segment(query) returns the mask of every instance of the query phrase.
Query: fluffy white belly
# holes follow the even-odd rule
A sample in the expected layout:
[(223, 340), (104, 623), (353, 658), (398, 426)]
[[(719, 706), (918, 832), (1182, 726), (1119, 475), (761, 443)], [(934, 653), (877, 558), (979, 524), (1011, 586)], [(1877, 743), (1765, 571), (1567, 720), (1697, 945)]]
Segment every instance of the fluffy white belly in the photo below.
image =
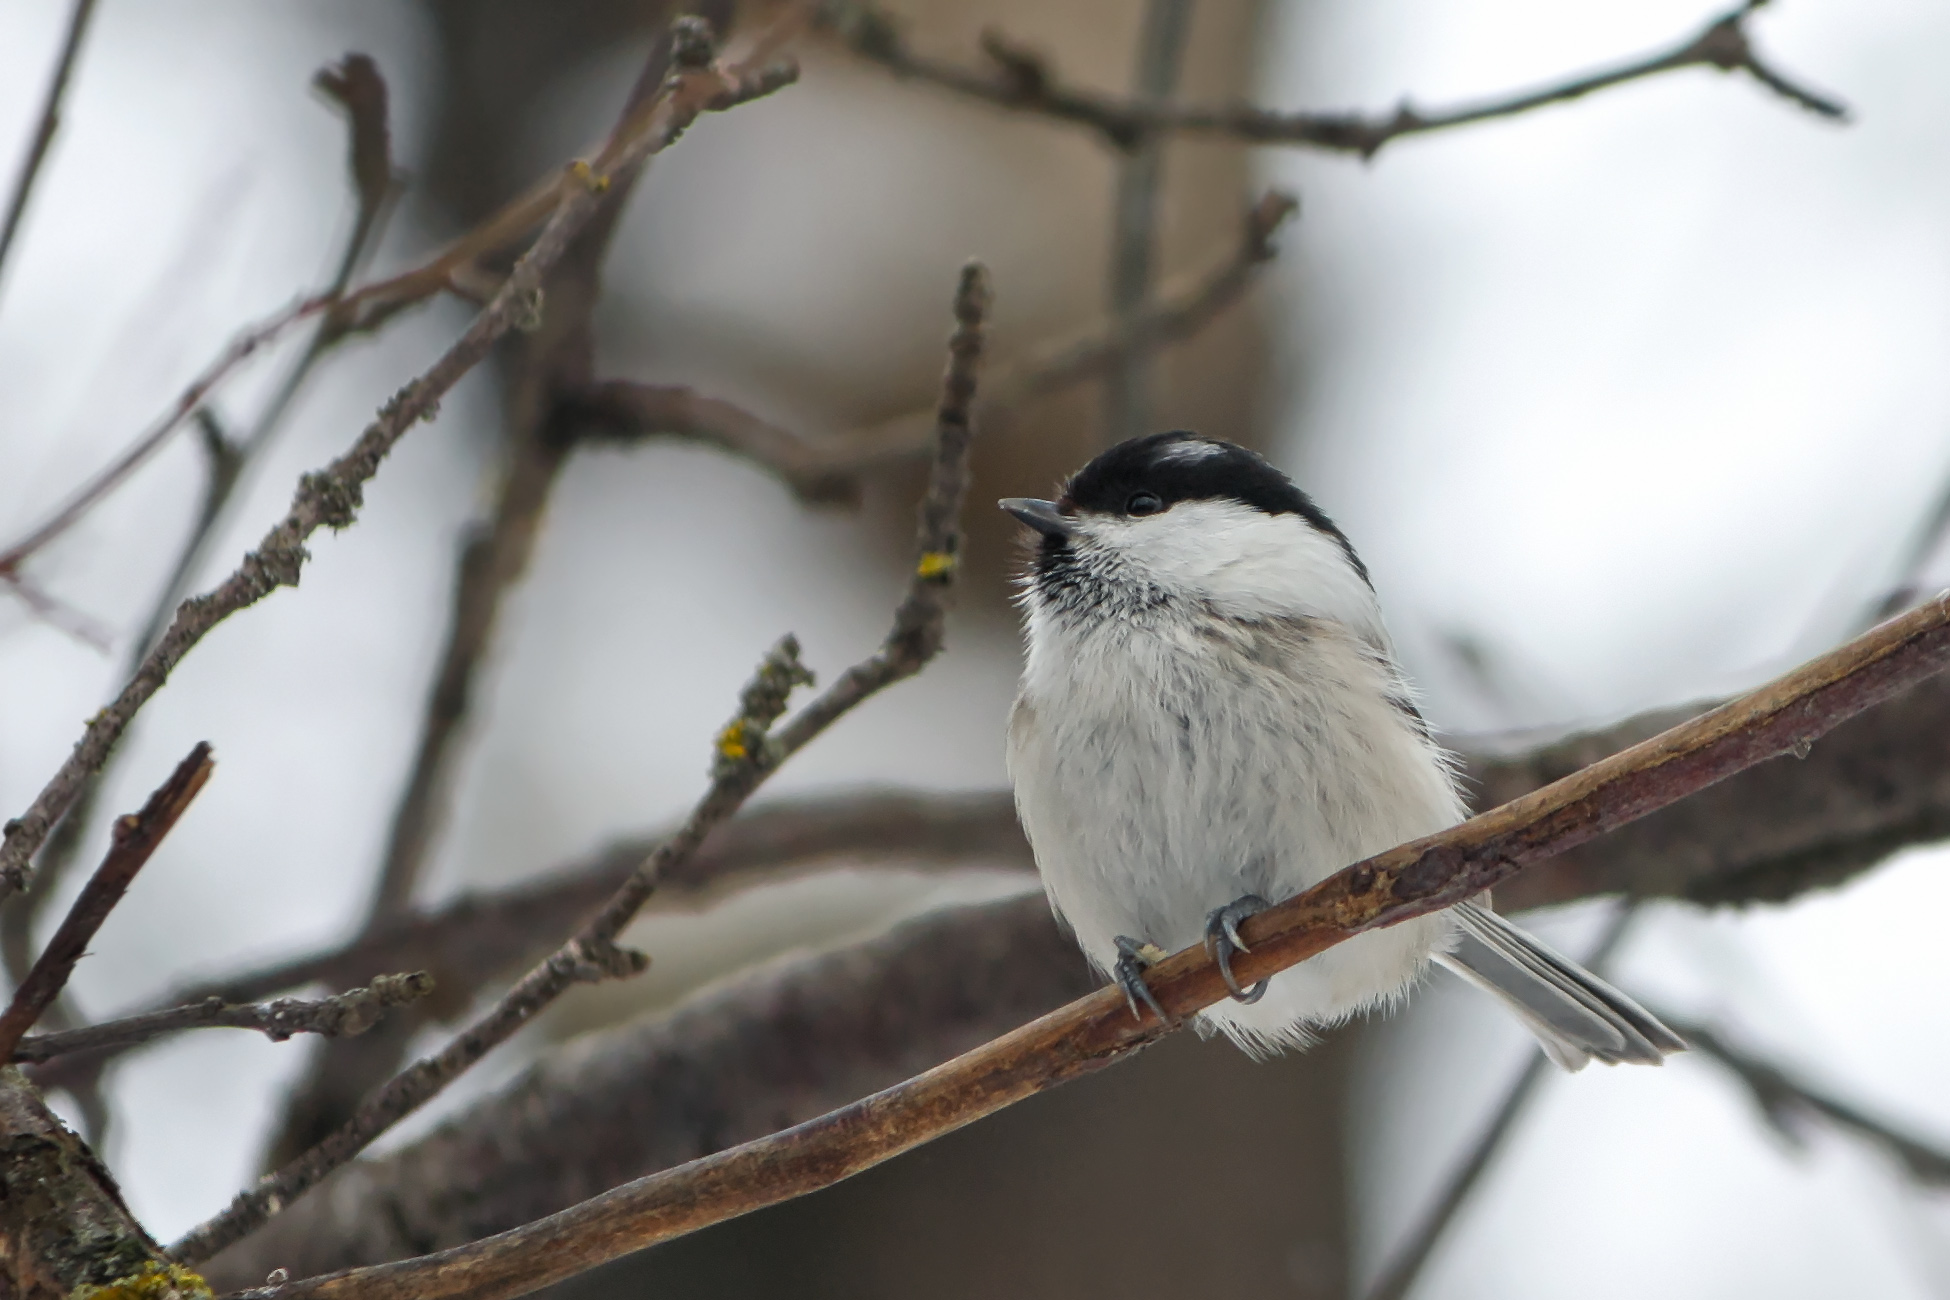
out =
[[(1347, 864), (1459, 821), (1462, 809), (1438, 751), (1407, 712), (1389, 699), (1403, 688), (1386, 661), (1332, 622), (1296, 620), (1202, 635), (1185, 628), (1101, 624), (1089, 634), (1041, 637), (1046, 652), (1032, 654), (1010, 726), (1009, 763), (1021, 817), (1052, 903), (1096, 966), (1110, 970), (1120, 934), (1174, 950), (1200, 942), (1209, 912), (1249, 893), (1277, 902), (1297, 894)], [(1309, 1025), (1330, 1022), (1405, 991), (1430, 956), (1446, 944), (1451, 924), (1440, 914), (1357, 937), (1277, 977), (1258, 1004), (1221, 1003), (1201, 1017), (1254, 1053), (1305, 1043)]]

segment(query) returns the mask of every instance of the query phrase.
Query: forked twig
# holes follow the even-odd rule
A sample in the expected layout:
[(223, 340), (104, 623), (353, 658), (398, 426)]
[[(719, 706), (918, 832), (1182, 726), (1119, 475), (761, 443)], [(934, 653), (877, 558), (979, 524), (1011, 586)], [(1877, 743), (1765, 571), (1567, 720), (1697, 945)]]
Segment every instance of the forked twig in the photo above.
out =
[(1746, 72), (1771, 91), (1809, 111), (1832, 120), (1846, 120), (1849, 111), (1839, 101), (1798, 84), (1766, 63), (1754, 48), (1745, 21), (1768, 0), (1748, 0), (1671, 47), (1603, 71), (1575, 76), (1539, 89), (1517, 92), (1443, 110), (1419, 111), (1405, 102), (1391, 114), (1279, 112), (1246, 104), (1201, 106), (1133, 100), (1062, 85), (1039, 54), (991, 32), (981, 46), (992, 67), (982, 69), (919, 54), (910, 48), (897, 22), (878, 7), (846, 0), (828, 0), (824, 18), (854, 52), (900, 77), (925, 82), (996, 106), (1089, 128), (1115, 147), (1129, 150), (1160, 133), (1214, 134), (1256, 144), (1305, 146), (1370, 158), (1394, 139), (1521, 114), (1624, 84), (1690, 67)]
[(636, 166), (674, 141), (701, 113), (742, 102), (785, 81), (772, 61), (779, 44), (796, 26), (790, 13), (748, 43), (740, 56), (697, 67), (680, 66), (661, 95), (619, 127), (593, 164), (581, 168), (544, 229), (462, 336), (427, 370), (392, 398), (346, 453), (321, 470), (302, 476), (290, 509), (228, 578), (207, 594), (184, 601), (171, 624), (114, 701), (94, 716), (70, 755), (21, 816), (8, 822), (0, 846), (0, 902), (24, 885), (32, 857), (142, 707), (191, 648), (223, 620), (285, 586), (295, 585), (308, 557), (303, 545), (320, 527), (349, 527), (363, 502), (363, 489), (394, 446), (414, 425), (437, 414), (439, 400), (512, 329), (535, 318), (542, 309), (539, 293), (542, 278), (594, 213), (610, 172)]
[(492, 1008), (436, 1054), (417, 1062), (370, 1094), (349, 1121), (329, 1138), (239, 1195), (228, 1209), (199, 1226), (171, 1247), (171, 1257), (193, 1266), (247, 1235), (440, 1091), (576, 983), (641, 969), (642, 958), (618, 950), (616, 940), (654, 891), (662, 874), (693, 856), (711, 830), (731, 817), (783, 762), (870, 695), (920, 671), (941, 646), (959, 555), (959, 513), (968, 482), (972, 436), (971, 415), (989, 300), (987, 273), (974, 264), (964, 270), (955, 299), (956, 321), (940, 406), (936, 456), (919, 512), (915, 566), (887, 636), (875, 654), (850, 668), (776, 731), (793, 686), (811, 682), (789, 635), (772, 650), (742, 696), (739, 714), (718, 734), (712, 783), (678, 830), (655, 850), (575, 934), (513, 986)]
[(17, 1044), (61, 991), (88, 944), (143, 867), (207, 781), (214, 767), (209, 744), (199, 743), (137, 813), (121, 818), (116, 824), (108, 853), (19, 987), (5, 1013), (0, 1015), (0, 1063), (11, 1059)]

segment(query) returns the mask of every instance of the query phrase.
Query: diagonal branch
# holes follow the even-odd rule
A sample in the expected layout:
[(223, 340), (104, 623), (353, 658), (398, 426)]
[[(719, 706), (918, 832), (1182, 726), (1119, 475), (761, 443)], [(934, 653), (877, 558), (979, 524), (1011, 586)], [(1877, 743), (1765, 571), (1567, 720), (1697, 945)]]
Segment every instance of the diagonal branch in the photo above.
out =
[(91, 940), (140, 871), (206, 783), (214, 767), (208, 743), (199, 743), (138, 813), (118, 819), (108, 853), (19, 987), (5, 1013), (0, 1015), (0, 1063), (9, 1060), (22, 1037), (60, 993)]
[(465, 1243), (573, 1204), (589, 1193), (809, 1119), (929, 1068), (1092, 990), (1099, 982), (1038, 892), (1002, 900), (952, 907), (900, 923), (880, 936), (835, 951), (783, 958), (696, 993), (666, 1014), (644, 1017), (579, 1038), (573, 1046), (545, 1054), (512, 1080), (404, 1148), (356, 1162), (267, 1228), (210, 1263), (212, 1286), (257, 1284), (273, 1266), (301, 1277)]
[(437, 414), (438, 401), (512, 329), (538, 315), (541, 279), (595, 212), (609, 172), (633, 167), (673, 142), (696, 117), (782, 83), (770, 65), (776, 45), (790, 32), (790, 16), (763, 31), (739, 57), (676, 72), (655, 101), (623, 123), (578, 184), (563, 197), (550, 221), (470, 327), (431, 367), (394, 396), (348, 451), (322, 470), (303, 476), (289, 511), (246, 556), (240, 567), (209, 594), (184, 601), (171, 625), (115, 700), (93, 717), (73, 751), (22, 816), (8, 822), (0, 849), (0, 902), (25, 884), (32, 856), (140, 710), (184, 656), (215, 626), (284, 586), (296, 585), (307, 556), (303, 544), (322, 526), (340, 530), (354, 522), (367, 484), (392, 448), (416, 424)]
[(1824, 118), (1846, 120), (1847, 108), (1834, 99), (1800, 85), (1765, 62), (1752, 45), (1745, 21), (1768, 0), (1749, 0), (1673, 46), (1608, 69), (1568, 78), (1555, 84), (1434, 111), (1418, 111), (1405, 102), (1391, 114), (1277, 112), (1249, 105), (1196, 106), (1127, 99), (1063, 85), (1040, 55), (991, 32), (982, 47), (993, 68), (975, 68), (913, 52), (895, 19), (873, 5), (833, 0), (825, 8), (825, 21), (855, 53), (900, 77), (929, 84), (1006, 109), (1028, 113), (1091, 129), (1117, 149), (1132, 150), (1154, 135), (1169, 133), (1213, 135), (1250, 143), (1310, 147), (1369, 158), (1397, 138), (1518, 115), (1628, 83), (1692, 67), (1744, 72), (1778, 95)]
[(75, 525), (93, 506), (117, 488), (164, 446), (172, 434), (189, 419), (221, 382), (259, 350), (276, 340), (290, 327), (324, 310), (330, 303), (329, 295), (320, 294), (301, 299), (235, 337), (225, 349), (185, 388), (167, 412), (142, 433), (128, 449), (79, 488), (41, 523), (0, 552), (0, 579), (14, 576), (23, 562)]
[(886, 638), (874, 654), (854, 665), (775, 732), (790, 690), (811, 678), (798, 661), (797, 641), (788, 635), (768, 656), (741, 699), (740, 712), (717, 737), (712, 784), (675, 834), (661, 844), (570, 939), (516, 983), (489, 1011), (435, 1055), (416, 1063), (369, 1095), (352, 1118), (331, 1137), (239, 1195), (227, 1210), (193, 1230), (171, 1248), (172, 1258), (194, 1265), (244, 1237), (432, 1097), (577, 983), (643, 967), (616, 948), (616, 940), (650, 897), (663, 871), (692, 857), (712, 829), (730, 818), (781, 764), (867, 697), (920, 671), (940, 649), (959, 550), (959, 516), (968, 481), (972, 431), (970, 417), (989, 301), (987, 272), (971, 264), (963, 270), (955, 300), (956, 325), (943, 384), (936, 455), (918, 516), (915, 567)]
[[(302, 384), (331, 347), (321, 329), (314, 329), (311, 339), (247, 434), (233, 440), (206, 402), (193, 408), (207, 469), (195, 520), (180, 544), (170, 574), (155, 595), (138, 635), (126, 648), (125, 672), (132, 673), (160, 635), (215, 538), (245, 476), (277, 433)], [(344, 292), (360, 262), (381, 237), (398, 185), (391, 157), (386, 85), (370, 57), (354, 53), (318, 72), (313, 82), (345, 108), (348, 119), (348, 165), (356, 200), (356, 215), (338, 258), (338, 272), (318, 300), (331, 300)], [(38, 863), (36, 886), (17, 905), (0, 912), (0, 959), (16, 981), (32, 958), (32, 938), (42, 911), (59, 889), (94, 821), (94, 807), (119, 755), (128, 751), (119, 748), (98, 770), (51, 835)], [(58, 1002), (48, 1019), (58, 1027), (72, 1019)], [(184, 401), (207, 398), (212, 383), (199, 383)], [(26, 584), (15, 583), (17, 593), (30, 600)]]
[[(619, 1187), (533, 1223), (452, 1250), (243, 1293), (257, 1300), (403, 1300), (465, 1295), (481, 1300), (520, 1295), (621, 1255), (826, 1186), (1029, 1096), (1128, 1056), (1227, 995), (1217, 968), (1201, 946), (1174, 954), (1149, 969), (1146, 979), (1173, 1022), (1133, 1017), (1118, 989), (1107, 988), (909, 1081), (794, 1128)], [(1249, 951), (1234, 961), (1244, 982), (1269, 977), (1357, 933), (1454, 905), (1564, 848), (1581, 843), (1765, 760), (1796, 751), (1840, 722), (1950, 666), (1950, 592), (1734, 701), (1457, 827), (1376, 855), (1242, 925)]]
[(96, 6), (96, 0), (73, 0), (61, 47), (28, 150), (16, 178), (4, 219), (0, 221), (0, 271), (4, 269), (43, 164), (59, 128), (62, 103), (76, 63), (81, 43)]

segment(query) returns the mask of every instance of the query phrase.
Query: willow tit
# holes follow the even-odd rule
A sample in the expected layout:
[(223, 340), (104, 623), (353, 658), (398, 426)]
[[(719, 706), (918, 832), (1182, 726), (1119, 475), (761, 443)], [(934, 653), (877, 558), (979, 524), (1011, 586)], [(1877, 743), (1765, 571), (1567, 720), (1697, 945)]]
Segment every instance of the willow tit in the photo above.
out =
[(1026, 612), (1026, 664), (1008, 728), (1008, 761), (1018, 809), (1051, 902), (1095, 965), (1163, 1018), (1142, 971), (1157, 955), (1204, 939), (1234, 998), (1200, 1013), (1198, 1025), (1259, 1056), (1310, 1043), (1314, 1030), (1377, 1004), (1399, 1001), (1431, 959), (1499, 998), (1525, 1022), (1557, 1065), (1576, 1071), (1590, 1060), (1655, 1064), (1685, 1044), (1633, 1001), (1475, 902), (1356, 936), (1248, 990), (1231, 973), (1241, 919), (1377, 852), (1449, 827), (1467, 816), (1453, 759), (1433, 739), (1393, 654), (1368, 573), (1348, 539), (1286, 476), (1251, 450), (1182, 431), (1133, 439), (1104, 452), (1070, 479), (1058, 501), (1009, 498), (999, 504), (1042, 536), (1020, 597)]

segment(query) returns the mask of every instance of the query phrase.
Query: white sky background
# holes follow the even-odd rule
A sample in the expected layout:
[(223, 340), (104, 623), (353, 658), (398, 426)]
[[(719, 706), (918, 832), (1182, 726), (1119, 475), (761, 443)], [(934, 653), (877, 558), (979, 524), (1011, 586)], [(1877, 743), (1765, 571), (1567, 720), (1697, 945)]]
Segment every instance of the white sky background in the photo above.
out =
[[(1306, 376), (1286, 408), (1292, 465), (1363, 548), (1437, 718), (1456, 730), (1493, 729), (1600, 718), (1743, 686), (1839, 635), (1857, 604), (1884, 588), (1910, 528), (1950, 473), (1950, 363), (1950, 8), (1914, 0), (1787, 0), (1751, 24), (1767, 57), (1855, 107), (1854, 126), (1827, 125), (1744, 79), (1697, 70), (1528, 117), (1392, 145), (1369, 167), (1294, 154), (1264, 154), (1264, 174), (1301, 190), (1306, 217), (1277, 274)], [(1785, 1153), (1712, 1066), (1683, 1060), (1662, 1071), (1601, 1071), (1554, 1080), (1416, 1292), (1421, 1297), (1801, 1296), (1950, 1294), (1950, 1205), (1909, 1194), (1892, 1173), (1845, 1142), (1820, 1139), (1806, 1158)], [(1938, 1138), (1950, 1136), (1950, 1026), (1940, 928), (1950, 854), (1910, 853), (1842, 893), (1738, 916), (1664, 909), (1645, 919), (1621, 966), (1627, 983), (1748, 1033), (1784, 1059)], [(1429, 109), (1663, 46), (1712, 14), (1697, 3), (1555, 4), (1539, 0), (1343, 0), (1291, 8), (1268, 47), (1265, 96), (1273, 102), (1387, 108), (1405, 93)], [(1523, 1059), (1522, 1034), (1475, 998), (1438, 986), (1369, 1061), (1360, 1267), (1373, 1268), (1413, 1219)], [(1485, 693), (1441, 646), (1453, 636), (1483, 648), (1497, 686)], [(1561, 931), (1572, 952), (1590, 940), (1588, 923)]]
[[(1852, 103), (1856, 126), (1825, 125), (1745, 80), (1696, 71), (1533, 117), (1394, 145), (1372, 165), (1269, 152), (1265, 168), (1306, 203), (1275, 284), (1307, 381), (1284, 411), (1285, 459), (1362, 546), (1438, 720), (1459, 731), (1595, 719), (1738, 687), (1833, 637), (1856, 596), (1869, 596), (1950, 464), (1950, 9), (1922, 0), (1783, 0), (1754, 29), (1777, 64)], [(109, 3), (92, 31), (58, 149), (0, 291), (0, 537), (11, 536), (157, 412), (234, 330), (321, 278), (348, 210), (339, 120), (305, 89), (312, 69), (354, 47), (417, 70), (423, 36), (394, 4)], [(105, 931), (75, 985), (91, 1011), (125, 1006), (183, 977), (339, 934), (360, 908), (437, 640), (455, 535), (482, 498), (478, 401), (465, 389), (385, 467), (357, 528), (318, 541), (304, 580), (209, 639), (146, 713), (107, 807), (130, 809), (197, 738), (217, 743), (220, 773)], [(844, 515), (807, 515), (757, 473), (695, 451), (587, 456), (571, 470), (493, 676), (441, 884), (509, 876), (680, 809), (702, 784), (702, 747), (760, 649), (790, 627), (829, 671), (878, 637), (897, 578)], [(1950, 1294), (1950, 1231), (1844, 1143), (1788, 1159), (1707, 1066), (1555, 1080), (1490, 1191), (1431, 1273), (1424, 1296), (1674, 1295)], [(1729, 1022), (1930, 1131), (1950, 1137), (1950, 1013), (1940, 1009), (1944, 855), (1917, 853), (1843, 893), (1748, 916), (1661, 913), (1627, 953), (1626, 979)], [(1268, 44), (1265, 99), (1322, 106), (1440, 105), (1663, 44), (1709, 16), (1694, 5), (1338, 0), (1299, 7)], [(114, 1161), (144, 1219), (167, 1236), (221, 1205), (250, 1172), (256, 1133), (299, 1054), (241, 1035), (207, 1035), (143, 1055), (118, 1077)], [(757, 237), (714, 219), (714, 153), (672, 154), (661, 241), (626, 242), (625, 292), (661, 263), (682, 286), (726, 266), (729, 329), (761, 319), (819, 360), (832, 304), (852, 301), (861, 257), (956, 261), (969, 250), (1034, 262), (1033, 232), (958, 229), (945, 191), (934, 246), (913, 247), (823, 208), (773, 254), (800, 278), (785, 309), (735, 248)], [(1376, 1259), (1518, 1060), (1521, 1036), (1473, 1001), (1437, 988), (1376, 1059), (1366, 1259)], [(1015, 664), (1005, 638), (968, 634), (929, 676), (850, 721), (785, 774), (786, 788), (873, 779), (952, 787), (1000, 782), (999, 719)], [(0, 807), (24, 807), (113, 683), (112, 664), (0, 603)], [(34, 567), (43, 583), (120, 630), (144, 608), (196, 484), (196, 459), (180, 446)], [(430, 361), (462, 317), (440, 308), (337, 360), (266, 467), (211, 577), (282, 510), (296, 475), (340, 450), (394, 385)], [(9, 175), (58, 36), (64, 3), (0, 5), (0, 174)], [(392, 75), (398, 153), (412, 167), (425, 131), (417, 75)], [(799, 87), (785, 117), (816, 138), (854, 109)], [(1480, 645), (1498, 670), (1498, 696), (1477, 689), (1441, 647), (1452, 636)], [(848, 183), (927, 168), (930, 153), (887, 141)], [(763, 104), (700, 126), (685, 146), (762, 121)], [(424, 246), (405, 213), (387, 259)], [(219, 405), (254, 410), (263, 370)], [(898, 88), (918, 136), (933, 110)]]

